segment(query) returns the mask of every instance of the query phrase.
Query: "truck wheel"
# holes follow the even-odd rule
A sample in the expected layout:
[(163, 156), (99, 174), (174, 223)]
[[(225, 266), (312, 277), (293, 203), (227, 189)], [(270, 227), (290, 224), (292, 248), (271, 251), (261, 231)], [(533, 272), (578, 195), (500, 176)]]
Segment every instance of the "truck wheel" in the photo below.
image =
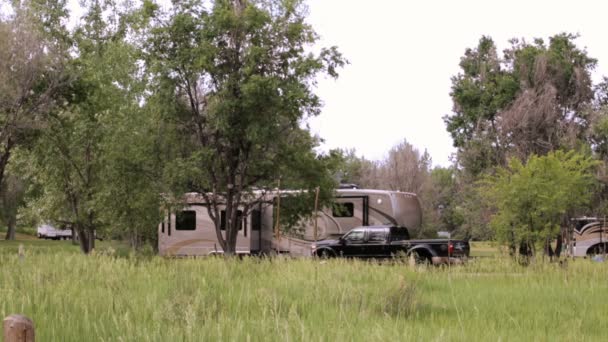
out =
[(411, 254), (414, 258), (416, 265), (429, 265), (431, 264), (431, 260), (429, 256), (425, 253), (421, 251), (417, 250), (416, 251), (412, 251)]
[(320, 258), (325, 259), (327, 259), (335, 257), (335, 253), (327, 249), (322, 249), (321, 251), (317, 252), (317, 256)]

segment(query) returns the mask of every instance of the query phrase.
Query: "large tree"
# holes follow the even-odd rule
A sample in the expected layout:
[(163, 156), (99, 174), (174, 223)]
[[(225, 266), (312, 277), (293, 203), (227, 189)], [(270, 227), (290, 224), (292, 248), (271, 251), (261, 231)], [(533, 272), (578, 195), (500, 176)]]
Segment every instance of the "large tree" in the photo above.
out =
[(453, 114), (444, 117), (448, 129), (454, 140), (454, 146), (458, 148), (459, 163), (474, 176), (493, 166), (504, 166), (511, 155), (525, 161), (530, 154), (542, 155), (560, 148), (573, 148), (583, 138), (589, 125), (587, 110), (593, 99), (593, 90), (590, 74), (596, 64), (596, 60), (588, 56), (585, 50), (578, 48), (575, 43), (576, 36), (569, 34), (558, 34), (550, 38), (548, 44), (542, 39), (535, 39), (532, 44), (522, 40), (512, 39), (510, 48), (506, 49), (502, 58), (498, 56), (494, 42), (488, 37), (482, 37), (476, 49), (467, 49), (460, 63), (462, 71), (452, 79), (452, 97), (454, 104)]
[[(159, 22), (148, 47), (150, 65), (156, 81), (155, 92), (165, 106), (166, 120), (183, 133), (181, 159), (184, 165), (189, 165), (188, 188), (200, 192), (208, 204), (208, 212), (215, 224), (218, 241), (227, 254), (234, 254), (238, 229), (238, 211), (245, 202), (250, 201), (253, 187), (274, 187), (280, 177), (301, 180), (290, 185), (305, 189), (311, 189), (327, 176), (324, 162), (315, 156), (313, 149), (317, 141), (302, 126), (306, 117), (319, 114), (321, 102), (314, 92), (315, 78), (320, 73), (326, 73), (333, 77), (337, 76), (336, 69), (345, 63), (335, 48), (321, 49), (317, 54), (310, 52), (317, 36), (305, 19), (306, 9), (301, 0), (236, 0), (199, 1), (191, 0), (173, 4), (169, 12), (159, 15)], [(226, 224), (225, 234), (220, 228), (221, 210), (225, 210)], [(331, 184), (327, 183), (322, 188), (326, 196), (332, 193)]]
[[(18, 198), (14, 196), (15, 178), (4, 181), (5, 172), (12, 154), (17, 147), (31, 145), (39, 132), (46, 124), (47, 115), (57, 104), (58, 95), (67, 83), (64, 68), (66, 60), (66, 44), (54, 35), (63, 29), (61, 22), (67, 12), (58, 11), (57, 1), (46, 1), (48, 6), (42, 6), (43, 0), (12, 2), (12, 15), (0, 18), (0, 192), (2, 190), (3, 206), (11, 209), (7, 235), (8, 239), (14, 238), (15, 218), (18, 203), (9, 203)], [(55, 31), (51, 32), (47, 28), (54, 25)]]

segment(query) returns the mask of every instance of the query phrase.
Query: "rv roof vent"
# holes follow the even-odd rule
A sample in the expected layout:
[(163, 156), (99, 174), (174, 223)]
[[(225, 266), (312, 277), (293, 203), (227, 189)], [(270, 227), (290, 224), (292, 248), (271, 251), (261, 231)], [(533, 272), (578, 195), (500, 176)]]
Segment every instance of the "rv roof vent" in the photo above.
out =
[(351, 183), (342, 183), (339, 185), (339, 189), (357, 189), (359, 188), (357, 184)]

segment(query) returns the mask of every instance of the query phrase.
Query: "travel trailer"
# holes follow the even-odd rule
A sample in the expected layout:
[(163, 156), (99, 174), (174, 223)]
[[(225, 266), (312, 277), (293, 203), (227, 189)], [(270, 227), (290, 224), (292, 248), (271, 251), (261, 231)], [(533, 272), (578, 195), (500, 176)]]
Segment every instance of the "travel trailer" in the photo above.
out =
[(584, 257), (599, 254), (603, 254), (608, 252), (608, 228), (605, 218), (587, 217), (580, 217), (571, 219), (574, 228), (571, 231), (571, 243), (570, 245), (572, 256), (579, 257)]
[[(414, 232), (421, 224), (421, 207), (416, 194), (404, 192), (362, 189), (338, 189), (336, 193), (333, 207), (320, 209), (316, 216), (317, 224), (317, 241), (344, 234), (354, 227), (373, 225), (396, 225), (405, 227)], [(237, 240), (236, 252), (240, 254), (255, 254), (288, 253), (295, 256), (311, 256), (311, 245), (315, 242), (314, 231), (314, 218), (302, 222), (288, 234), (284, 233), (275, 234), (275, 212), (277, 192), (266, 192), (258, 191), (253, 194), (258, 200), (253, 208), (240, 210), (241, 218)], [(217, 239), (214, 223), (208, 214), (206, 202), (200, 194), (190, 193), (185, 195), (185, 206), (167, 213), (158, 227), (159, 254), (166, 256), (191, 256), (210, 255), (224, 253)], [(280, 191), (281, 198), (286, 197), (291, 191)], [(222, 215), (220, 225), (225, 226), (225, 219)]]

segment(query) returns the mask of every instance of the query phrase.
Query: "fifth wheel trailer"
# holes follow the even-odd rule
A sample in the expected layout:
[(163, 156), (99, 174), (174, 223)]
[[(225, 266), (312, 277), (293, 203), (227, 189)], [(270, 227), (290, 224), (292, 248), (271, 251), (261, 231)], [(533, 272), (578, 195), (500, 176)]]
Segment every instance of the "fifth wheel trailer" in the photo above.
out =
[[(335, 191), (334, 207), (320, 209), (317, 215), (317, 241), (346, 233), (351, 229), (358, 226), (379, 225), (396, 225), (406, 227), (413, 232), (420, 227), (422, 217), (420, 204), (416, 194), (404, 192), (367, 189), (340, 189)], [(314, 241), (314, 219), (301, 221), (292, 233), (275, 235), (274, 228), (275, 207), (277, 192), (256, 192), (255, 197), (262, 200), (251, 209), (246, 211), (246, 215), (241, 214), (236, 249), (237, 254), (254, 254), (287, 253), (296, 256), (311, 256), (311, 246)], [(187, 193), (184, 206), (176, 210), (168, 211), (158, 227), (159, 254), (166, 256), (198, 256), (224, 253), (217, 239), (214, 224), (207, 210), (207, 204), (199, 193)], [(281, 198), (289, 194), (289, 191), (281, 191)], [(225, 220), (221, 218), (221, 228), (225, 225)]]
[(571, 236), (571, 247), (572, 256), (577, 257), (582, 257), (591, 256), (597, 254), (601, 254), (608, 253), (608, 226), (605, 218), (589, 217), (579, 217), (571, 219), (573, 226), (570, 236)]

